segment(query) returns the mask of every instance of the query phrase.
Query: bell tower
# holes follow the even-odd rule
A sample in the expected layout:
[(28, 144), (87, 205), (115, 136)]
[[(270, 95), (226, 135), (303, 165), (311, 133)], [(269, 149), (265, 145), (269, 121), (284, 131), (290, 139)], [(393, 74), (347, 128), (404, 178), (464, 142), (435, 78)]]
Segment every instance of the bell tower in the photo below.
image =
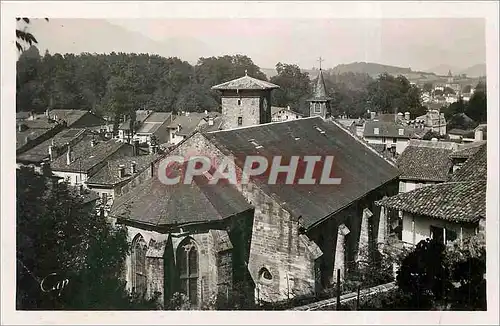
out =
[(319, 61), (320, 65), (319, 74), (315, 86), (313, 90), (313, 97), (308, 100), (310, 104), (310, 116), (320, 116), (324, 119), (330, 115), (330, 102), (333, 98), (328, 97), (326, 93), (326, 88), (323, 75), (321, 65), (322, 59), (320, 56)]

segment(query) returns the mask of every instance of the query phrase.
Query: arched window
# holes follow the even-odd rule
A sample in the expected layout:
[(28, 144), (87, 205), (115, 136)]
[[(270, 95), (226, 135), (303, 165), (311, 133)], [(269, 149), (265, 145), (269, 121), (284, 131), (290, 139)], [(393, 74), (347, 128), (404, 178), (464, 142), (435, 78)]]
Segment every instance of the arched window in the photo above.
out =
[(321, 108), (320, 103), (314, 103), (314, 112), (317, 113), (321, 113)]
[(180, 244), (177, 250), (177, 263), (179, 272), (180, 280), (180, 291), (188, 296), (189, 300), (192, 304), (196, 304), (197, 300), (198, 268), (198, 253), (197, 248), (192, 238), (187, 238)]
[(140, 295), (145, 295), (147, 287), (146, 270), (146, 255), (147, 247), (143, 237), (139, 233), (134, 239), (132, 243), (131, 263), (132, 271), (132, 286), (133, 290)]

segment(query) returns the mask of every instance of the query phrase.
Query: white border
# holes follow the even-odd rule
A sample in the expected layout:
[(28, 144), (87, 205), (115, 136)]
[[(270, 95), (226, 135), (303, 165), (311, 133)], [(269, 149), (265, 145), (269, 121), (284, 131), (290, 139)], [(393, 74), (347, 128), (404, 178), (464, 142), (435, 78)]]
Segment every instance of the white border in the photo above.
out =
[[(441, 2), (420, 1), (382, 2), (220, 2), (216, 3), (206, 2), (65, 2), (61, 1), (43, 2), (5, 2), (1, 3), (1, 32), (2, 38), (1, 67), (1, 94), (2, 98), (1, 129), (2, 152), (1, 199), (1, 262), (2, 324), (104, 324), (108, 323), (131, 324), (242, 324), (246, 323), (261, 324), (351, 324), (372, 323), (395, 324), (489, 324), (498, 323), (498, 138), (499, 105), (498, 94), (498, 60), (499, 56), (498, 37), (499, 6), (497, 1)], [(489, 126), (488, 146), (487, 242), (488, 312), (479, 312), (309, 312), (128, 312), (15, 312), (15, 195), (14, 186), (15, 148), (13, 144), (15, 108), (15, 63), (17, 53), (14, 43), (15, 20), (17, 16), (25, 17), (90, 18), (268, 18), (429, 18), (459, 17), (486, 18), (488, 108), (488, 122)]]

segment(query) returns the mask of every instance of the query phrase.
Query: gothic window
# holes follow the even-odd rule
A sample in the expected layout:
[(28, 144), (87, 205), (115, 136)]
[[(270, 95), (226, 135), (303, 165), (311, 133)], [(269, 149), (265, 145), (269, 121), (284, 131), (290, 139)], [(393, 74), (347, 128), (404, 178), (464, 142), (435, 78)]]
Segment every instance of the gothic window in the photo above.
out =
[(317, 113), (321, 113), (321, 108), (320, 103), (314, 103), (314, 112)]
[(188, 296), (189, 300), (191, 304), (197, 304), (198, 269), (198, 255), (197, 248), (192, 238), (187, 238), (180, 244), (177, 250), (177, 260), (180, 279), (180, 291)]
[(147, 286), (146, 271), (146, 255), (147, 247), (143, 237), (138, 234), (132, 243), (131, 267), (132, 265), (132, 287), (135, 292), (141, 295), (145, 294)]

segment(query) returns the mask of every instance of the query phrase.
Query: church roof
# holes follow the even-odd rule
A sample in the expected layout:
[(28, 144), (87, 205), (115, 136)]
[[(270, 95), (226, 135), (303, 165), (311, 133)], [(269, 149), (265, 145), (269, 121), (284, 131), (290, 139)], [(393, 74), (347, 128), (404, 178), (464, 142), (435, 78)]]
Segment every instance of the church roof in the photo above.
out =
[[(278, 123), (270, 123), (244, 128), (219, 131), (203, 134), (226, 155), (233, 155), (238, 166), (242, 168), (244, 164), (244, 158), (250, 155), (258, 155), (270, 158), (278, 155), (287, 158), (294, 156), (303, 157), (307, 155), (334, 155), (333, 168), (333, 176), (342, 178), (341, 183), (332, 185), (324, 184), (305, 185), (280, 183), (274, 184), (268, 184), (266, 178), (254, 180), (260, 189), (270, 196), (276, 198), (280, 202), (281, 206), (296, 217), (302, 216), (304, 227), (309, 228), (315, 226), (326, 218), (340, 211), (368, 193), (388, 182), (398, 177), (399, 172), (396, 167), (392, 165), (370, 148), (342, 128), (333, 123), (325, 121), (319, 117), (313, 117)], [(261, 146), (257, 148), (250, 140)]]
[(267, 90), (279, 88), (279, 86), (266, 81), (261, 80), (245, 75), (245, 76), (232, 80), (226, 82), (212, 87), (212, 89), (217, 90)]
[(316, 81), (316, 86), (314, 89), (313, 93), (313, 97), (308, 101), (328, 101), (332, 99), (333, 98), (328, 97), (326, 91), (326, 87), (323, 76), (322, 70), (320, 69), (319, 75)]

